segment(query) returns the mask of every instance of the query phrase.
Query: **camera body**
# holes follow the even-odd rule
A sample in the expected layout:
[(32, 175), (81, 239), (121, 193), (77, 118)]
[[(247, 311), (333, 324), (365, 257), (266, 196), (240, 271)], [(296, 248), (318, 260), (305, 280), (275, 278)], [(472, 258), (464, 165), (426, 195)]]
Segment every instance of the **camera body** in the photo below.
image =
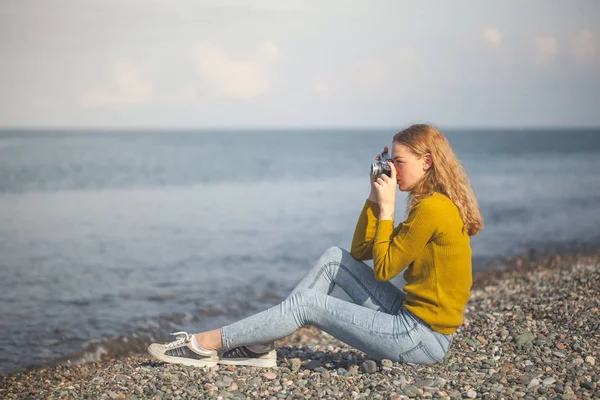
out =
[(392, 161), (392, 160), (387, 147), (385, 147), (383, 152), (380, 154), (379, 158), (376, 162), (371, 164), (370, 171), (370, 175), (376, 178), (380, 177), (382, 174), (386, 174), (389, 177), (391, 177), (391, 168), (387, 161)]

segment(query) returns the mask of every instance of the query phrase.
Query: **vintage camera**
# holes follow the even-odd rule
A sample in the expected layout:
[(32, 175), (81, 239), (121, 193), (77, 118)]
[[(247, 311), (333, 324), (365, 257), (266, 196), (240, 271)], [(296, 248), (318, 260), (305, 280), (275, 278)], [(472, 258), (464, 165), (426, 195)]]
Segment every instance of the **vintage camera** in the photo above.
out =
[(376, 162), (371, 164), (370, 175), (376, 178), (380, 177), (382, 174), (386, 174), (389, 177), (391, 177), (391, 168), (387, 161), (392, 161), (388, 151), (388, 147), (386, 145), (383, 152), (377, 157), (379, 158)]

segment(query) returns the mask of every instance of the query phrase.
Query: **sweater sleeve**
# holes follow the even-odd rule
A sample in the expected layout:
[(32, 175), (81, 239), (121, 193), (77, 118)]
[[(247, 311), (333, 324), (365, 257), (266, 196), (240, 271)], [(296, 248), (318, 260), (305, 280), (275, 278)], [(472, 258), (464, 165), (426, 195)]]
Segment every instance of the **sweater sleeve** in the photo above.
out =
[(368, 260), (373, 259), (373, 240), (375, 236), (377, 225), (377, 220), (380, 212), (378, 204), (369, 200), (366, 200), (358, 220), (353, 237), (350, 254), (355, 258), (361, 260)]
[(378, 221), (372, 252), (375, 277), (377, 281), (388, 281), (392, 279), (413, 262), (429, 241), (436, 235), (439, 222), (439, 211), (435, 203), (425, 199), (414, 206), (405, 222), (402, 223), (396, 235), (392, 235), (393, 229), (393, 220), (384, 220)]

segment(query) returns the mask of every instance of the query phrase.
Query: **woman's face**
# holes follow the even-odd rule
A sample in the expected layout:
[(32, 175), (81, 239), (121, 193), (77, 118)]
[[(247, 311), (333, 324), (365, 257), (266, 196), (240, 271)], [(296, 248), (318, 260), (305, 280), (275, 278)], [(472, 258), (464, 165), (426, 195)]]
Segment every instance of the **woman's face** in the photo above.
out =
[(392, 148), (392, 157), (396, 170), (397, 183), (400, 191), (410, 191), (424, 175), (426, 171), (431, 165), (431, 161), (430, 156), (417, 157), (407, 146), (398, 142), (394, 141)]

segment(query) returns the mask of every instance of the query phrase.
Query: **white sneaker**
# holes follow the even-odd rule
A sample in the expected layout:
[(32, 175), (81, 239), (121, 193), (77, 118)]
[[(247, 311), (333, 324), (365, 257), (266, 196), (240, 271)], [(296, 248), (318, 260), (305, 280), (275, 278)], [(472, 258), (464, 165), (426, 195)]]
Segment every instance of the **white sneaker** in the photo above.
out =
[(271, 344), (263, 346), (241, 346), (228, 350), (219, 352), (218, 364), (247, 366), (266, 367), (277, 367), (277, 353), (273, 342)]
[(161, 361), (171, 363), (181, 364), (191, 366), (216, 366), (218, 360), (217, 351), (213, 350), (208, 350), (202, 353), (198, 352), (192, 348), (191, 342), (193, 335), (185, 332), (177, 332), (171, 334), (179, 336), (177, 340), (163, 344), (154, 343), (150, 344), (147, 350), (149, 354)]

